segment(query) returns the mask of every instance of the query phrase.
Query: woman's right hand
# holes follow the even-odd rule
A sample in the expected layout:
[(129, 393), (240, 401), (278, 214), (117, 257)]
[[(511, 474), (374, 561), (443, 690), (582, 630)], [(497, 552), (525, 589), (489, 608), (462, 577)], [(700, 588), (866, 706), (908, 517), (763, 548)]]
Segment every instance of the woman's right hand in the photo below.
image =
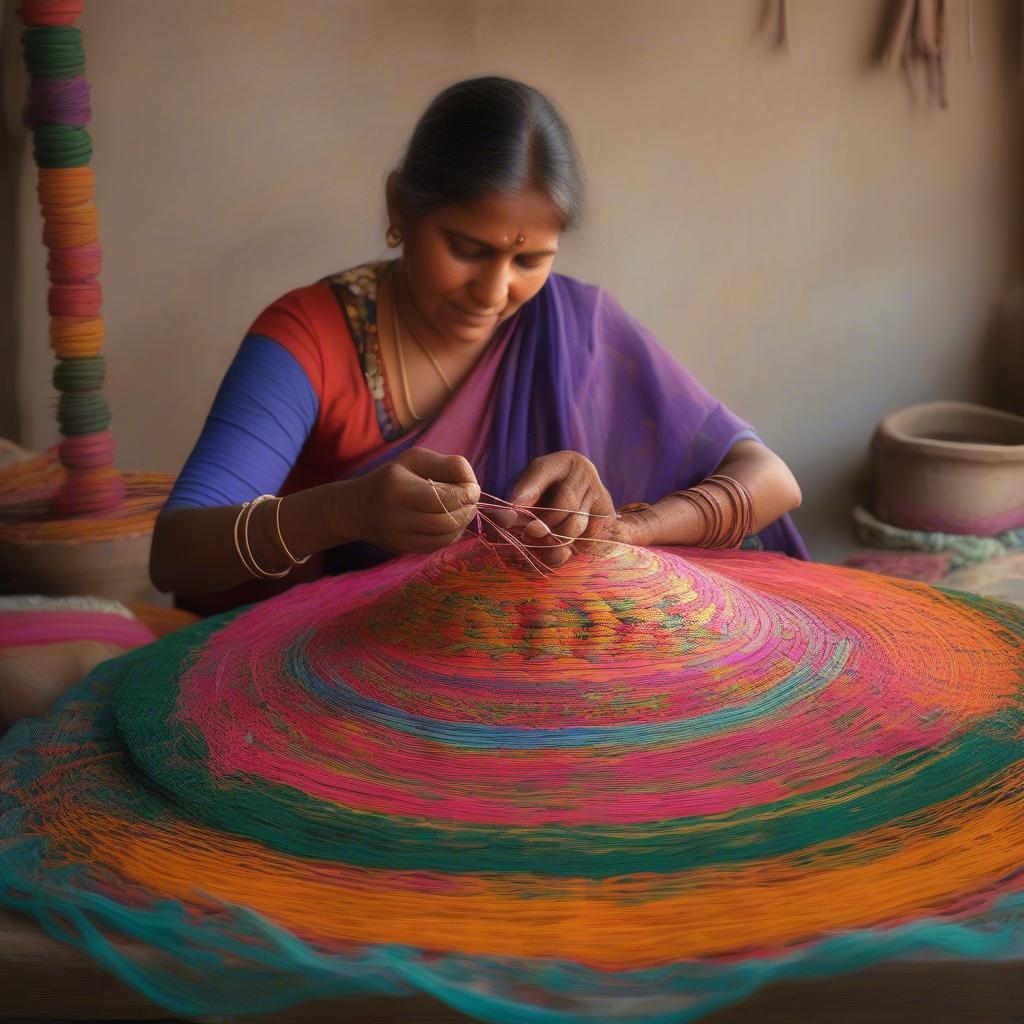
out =
[(355, 500), (356, 530), (359, 539), (390, 551), (427, 553), (440, 549), (459, 539), (475, 517), (481, 491), (470, 463), (464, 457), (443, 455), (424, 448), (412, 448), (362, 477), (352, 481)]

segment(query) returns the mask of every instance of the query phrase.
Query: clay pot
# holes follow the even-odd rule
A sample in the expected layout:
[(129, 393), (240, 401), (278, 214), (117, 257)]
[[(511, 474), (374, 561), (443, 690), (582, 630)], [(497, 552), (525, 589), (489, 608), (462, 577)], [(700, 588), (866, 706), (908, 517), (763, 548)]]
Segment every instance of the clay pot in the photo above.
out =
[(1024, 418), (969, 403), (945, 401), (911, 406), (882, 418), (872, 439), (874, 514), (887, 523), (909, 529), (991, 537), (1024, 525)]

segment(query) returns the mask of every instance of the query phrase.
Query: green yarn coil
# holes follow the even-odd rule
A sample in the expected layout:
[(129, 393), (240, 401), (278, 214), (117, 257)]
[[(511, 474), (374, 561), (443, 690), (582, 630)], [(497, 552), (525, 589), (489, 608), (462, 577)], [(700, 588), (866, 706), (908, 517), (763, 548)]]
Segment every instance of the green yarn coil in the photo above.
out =
[(85, 73), (85, 53), (80, 30), (72, 27), (37, 27), (25, 30), (22, 35), (23, 52), (26, 66), (31, 76), (46, 78), (72, 78)]
[(96, 390), (101, 387), (105, 379), (105, 358), (101, 355), (58, 360), (54, 367), (52, 379), (54, 388), (65, 393), (79, 393)]
[(57, 416), (61, 432), (65, 437), (100, 432), (109, 426), (111, 419), (109, 407), (103, 394), (97, 390), (83, 393), (67, 393), (62, 395), (59, 402)]
[(43, 125), (35, 128), (33, 152), (36, 164), (42, 168), (65, 168), (83, 166), (90, 162), (92, 154), (92, 139), (85, 129), (63, 125)]

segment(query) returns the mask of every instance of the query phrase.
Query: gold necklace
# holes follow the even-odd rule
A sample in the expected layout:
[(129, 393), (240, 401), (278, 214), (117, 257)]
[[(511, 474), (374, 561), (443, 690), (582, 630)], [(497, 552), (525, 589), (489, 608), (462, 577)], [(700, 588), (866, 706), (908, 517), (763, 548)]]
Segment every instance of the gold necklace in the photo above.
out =
[[(422, 422), (426, 417), (418, 415), (413, 406), (404, 357), (404, 350), (397, 312), (395, 273), (392, 269), (390, 284), (390, 291), (392, 322), (399, 368), (400, 380), (403, 392), (403, 396), (410, 414), (416, 422)], [(443, 369), (431, 350), (424, 345), (416, 336), (412, 335), (414, 341), (429, 360), (448, 391), (449, 395), (453, 395), (454, 389)]]

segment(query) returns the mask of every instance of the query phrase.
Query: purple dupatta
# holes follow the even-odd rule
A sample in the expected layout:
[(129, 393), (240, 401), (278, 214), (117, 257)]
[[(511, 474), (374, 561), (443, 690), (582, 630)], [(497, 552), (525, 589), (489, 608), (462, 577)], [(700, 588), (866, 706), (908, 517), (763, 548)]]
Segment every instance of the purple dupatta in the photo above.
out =
[[(553, 273), (540, 292), (503, 327), (476, 367), (433, 421), (375, 452), (353, 475), (360, 475), (415, 445), (468, 457), (485, 491), (506, 498), (532, 458), (564, 449), (578, 450), (595, 464), (616, 506), (635, 501), (654, 502), (672, 491), (689, 487), (711, 474), (738, 440), (758, 437), (751, 426), (710, 395), (636, 320), (629, 316), (605, 290)], [(764, 548), (807, 559), (808, 553), (788, 514), (761, 531), (758, 536)], [(363, 547), (366, 556), (353, 559), (359, 565), (379, 560)]]

